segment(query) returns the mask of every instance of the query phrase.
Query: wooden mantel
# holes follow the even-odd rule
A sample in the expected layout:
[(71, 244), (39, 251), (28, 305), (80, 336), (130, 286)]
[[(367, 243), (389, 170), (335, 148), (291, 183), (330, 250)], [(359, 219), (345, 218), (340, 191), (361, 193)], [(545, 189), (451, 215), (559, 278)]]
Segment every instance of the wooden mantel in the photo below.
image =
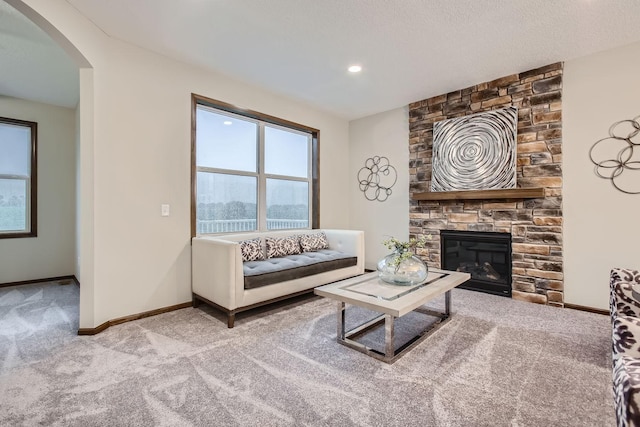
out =
[(543, 198), (545, 195), (545, 188), (516, 188), (514, 189), (477, 190), (465, 191), (428, 192), (414, 193), (412, 197), (413, 200), (430, 200), (434, 201), (449, 200), (475, 200), (498, 199), (512, 199)]

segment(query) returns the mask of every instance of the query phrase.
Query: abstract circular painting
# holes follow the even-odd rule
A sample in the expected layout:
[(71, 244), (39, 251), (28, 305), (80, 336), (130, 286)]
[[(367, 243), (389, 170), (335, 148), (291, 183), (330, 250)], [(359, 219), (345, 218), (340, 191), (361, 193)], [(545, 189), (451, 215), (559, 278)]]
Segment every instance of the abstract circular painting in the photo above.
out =
[(431, 191), (438, 192), (445, 191), (468, 190), (503, 189), (516, 188), (517, 106), (500, 109), (442, 121), (435, 123), (433, 133), (433, 154)]

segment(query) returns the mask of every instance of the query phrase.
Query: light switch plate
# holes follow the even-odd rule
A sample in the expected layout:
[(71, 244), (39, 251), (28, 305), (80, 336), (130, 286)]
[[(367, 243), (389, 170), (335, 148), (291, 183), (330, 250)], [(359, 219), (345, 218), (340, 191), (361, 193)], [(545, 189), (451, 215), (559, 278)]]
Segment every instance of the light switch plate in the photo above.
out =
[(161, 207), (161, 216), (162, 216), (166, 217), (170, 215), (170, 205), (168, 204), (162, 204)]

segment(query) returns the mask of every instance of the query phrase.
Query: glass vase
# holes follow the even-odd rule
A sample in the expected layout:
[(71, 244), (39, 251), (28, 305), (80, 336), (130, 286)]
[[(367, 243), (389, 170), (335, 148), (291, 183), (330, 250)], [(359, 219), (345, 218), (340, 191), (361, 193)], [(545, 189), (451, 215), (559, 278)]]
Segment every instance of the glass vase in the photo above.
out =
[(428, 272), (428, 267), (421, 259), (414, 254), (407, 258), (398, 262), (397, 261), (401, 254), (396, 250), (379, 261), (377, 268), (379, 273), (379, 277), (384, 281), (391, 284), (408, 286), (417, 284), (422, 282), (426, 279)]

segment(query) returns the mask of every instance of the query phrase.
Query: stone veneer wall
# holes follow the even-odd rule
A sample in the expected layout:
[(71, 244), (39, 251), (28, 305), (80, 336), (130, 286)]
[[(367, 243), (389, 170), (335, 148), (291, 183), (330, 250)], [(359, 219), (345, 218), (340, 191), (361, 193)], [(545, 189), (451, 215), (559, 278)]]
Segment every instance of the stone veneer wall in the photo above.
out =
[(432, 160), (433, 122), (510, 106), (518, 106), (517, 147), (517, 188), (545, 187), (545, 198), (533, 199), (442, 201), (410, 201), (410, 235), (415, 236), (431, 234), (433, 238), (419, 254), (431, 266), (440, 267), (440, 252), (439, 229), (456, 230), (507, 232), (512, 233), (512, 298), (563, 307), (562, 222), (562, 63), (555, 63), (541, 68), (507, 76), (443, 95), (410, 104), (409, 111), (410, 139), (410, 194), (430, 191)]

